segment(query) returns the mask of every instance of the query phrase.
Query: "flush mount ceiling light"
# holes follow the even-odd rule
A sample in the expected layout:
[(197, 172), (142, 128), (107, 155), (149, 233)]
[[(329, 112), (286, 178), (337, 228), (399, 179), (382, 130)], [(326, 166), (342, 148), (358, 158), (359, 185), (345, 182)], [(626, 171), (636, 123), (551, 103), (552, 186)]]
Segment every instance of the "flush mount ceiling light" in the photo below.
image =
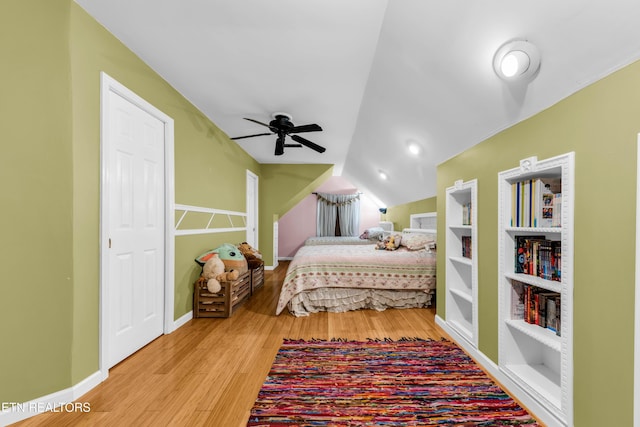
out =
[(421, 149), (420, 145), (414, 140), (411, 140), (407, 141), (407, 148), (409, 152), (413, 155), (417, 155), (420, 153)]
[(380, 170), (378, 172), (379, 177), (383, 180), (387, 180), (388, 178), (388, 176), (384, 171)]
[(539, 69), (540, 63), (540, 55), (536, 46), (525, 40), (514, 40), (506, 43), (499, 48), (494, 57), (493, 65), (496, 73), (500, 78), (506, 81), (528, 81), (533, 79)]

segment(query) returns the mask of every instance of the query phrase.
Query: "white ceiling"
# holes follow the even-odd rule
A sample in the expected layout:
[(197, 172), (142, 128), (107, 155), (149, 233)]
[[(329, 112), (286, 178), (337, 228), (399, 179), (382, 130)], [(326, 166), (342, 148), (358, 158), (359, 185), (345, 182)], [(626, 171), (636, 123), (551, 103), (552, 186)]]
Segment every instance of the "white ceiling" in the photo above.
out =
[[(80, 5), (204, 113), (230, 137), (269, 132), (266, 128), (242, 119), (248, 117), (268, 124), (274, 111), (292, 114), (294, 125), (318, 123), (324, 131), (300, 135), (327, 148), (323, 155), (307, 148), (287, 148), (283, 156), (274, 156), (275, 135), (263, 136), (236, 141), (260, 163), (335, 163), (335, 171), (384, 205), (391, 206), (436, 195), (436, 165), (508, 127), (548, 107), (585, 86), (640, 58), (640, 3), (636, 0), (484, 0), (480, 2), (453, 0), (75, 0)], [(543, 62), (536, 78), (530, 84), (508, 84), (497, 78), (492, 68), (493, 55), (504, 42), (514, 39), (527, 39), (539, 48)], [(410, 156), (405, 148), (408, 140), (415, 140), (424, 148), (418, 158)], [(376, 174), (381, 168), (390, 178), (382, 182)]]

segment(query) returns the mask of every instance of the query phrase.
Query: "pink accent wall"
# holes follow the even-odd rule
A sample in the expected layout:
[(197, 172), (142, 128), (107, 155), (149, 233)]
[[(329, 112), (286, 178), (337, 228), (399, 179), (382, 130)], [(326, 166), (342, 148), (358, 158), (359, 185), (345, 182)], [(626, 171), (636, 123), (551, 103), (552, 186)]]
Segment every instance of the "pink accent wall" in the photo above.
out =
[[(299, 203), (281, 217), (278, 223), (278, 257), (285, 258), (292, 258), (307, 238), (316, 235), (316, 205), (317, 199), (315, 195), (310, 194)], [(378, 226), (380, 219), (380, 213), (377, 205), (363, 193), (360, 199), (360, 234), (367, 228)], [(333, 176), (313, 191), (319, 192), (345, 194), (353, 194), (358, 191), (350, 182), (340, 176)]]

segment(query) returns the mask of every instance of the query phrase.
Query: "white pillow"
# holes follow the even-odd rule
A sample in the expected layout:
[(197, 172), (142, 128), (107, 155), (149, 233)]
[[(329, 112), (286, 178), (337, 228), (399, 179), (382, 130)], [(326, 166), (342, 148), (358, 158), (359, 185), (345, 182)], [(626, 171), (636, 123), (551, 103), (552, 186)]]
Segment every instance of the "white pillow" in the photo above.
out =
[(411, 233), (403, 233), (402, 237), (401, 244), (406, 247), (410, 250), (417, 250), (425, 248), (428, 249), (435, 249), (435, 244), (436, 242), (435, 235), (431, 234)]
[(384, 229), (380, 227), (372, 227), (365, 230), (365, 233), (367, 233), (367, 238), (370, 240), (375, 241), (382, 240)]

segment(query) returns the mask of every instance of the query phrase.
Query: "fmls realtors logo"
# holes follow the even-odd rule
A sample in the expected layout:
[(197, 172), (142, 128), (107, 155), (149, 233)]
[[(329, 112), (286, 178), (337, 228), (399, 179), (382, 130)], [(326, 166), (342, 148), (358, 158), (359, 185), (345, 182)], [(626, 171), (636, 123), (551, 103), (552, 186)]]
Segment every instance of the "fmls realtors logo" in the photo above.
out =
[(29, 402), (25, 403), (9, 402), (2, 402), (0, 405), (0, 410), (3, 412), (22, 412), (26, 413), (57, 412), (61, 413), (64, 412), (90, 412), (91, 410), (90, 402), (72, 402), (68, 403), (62, 402)]

